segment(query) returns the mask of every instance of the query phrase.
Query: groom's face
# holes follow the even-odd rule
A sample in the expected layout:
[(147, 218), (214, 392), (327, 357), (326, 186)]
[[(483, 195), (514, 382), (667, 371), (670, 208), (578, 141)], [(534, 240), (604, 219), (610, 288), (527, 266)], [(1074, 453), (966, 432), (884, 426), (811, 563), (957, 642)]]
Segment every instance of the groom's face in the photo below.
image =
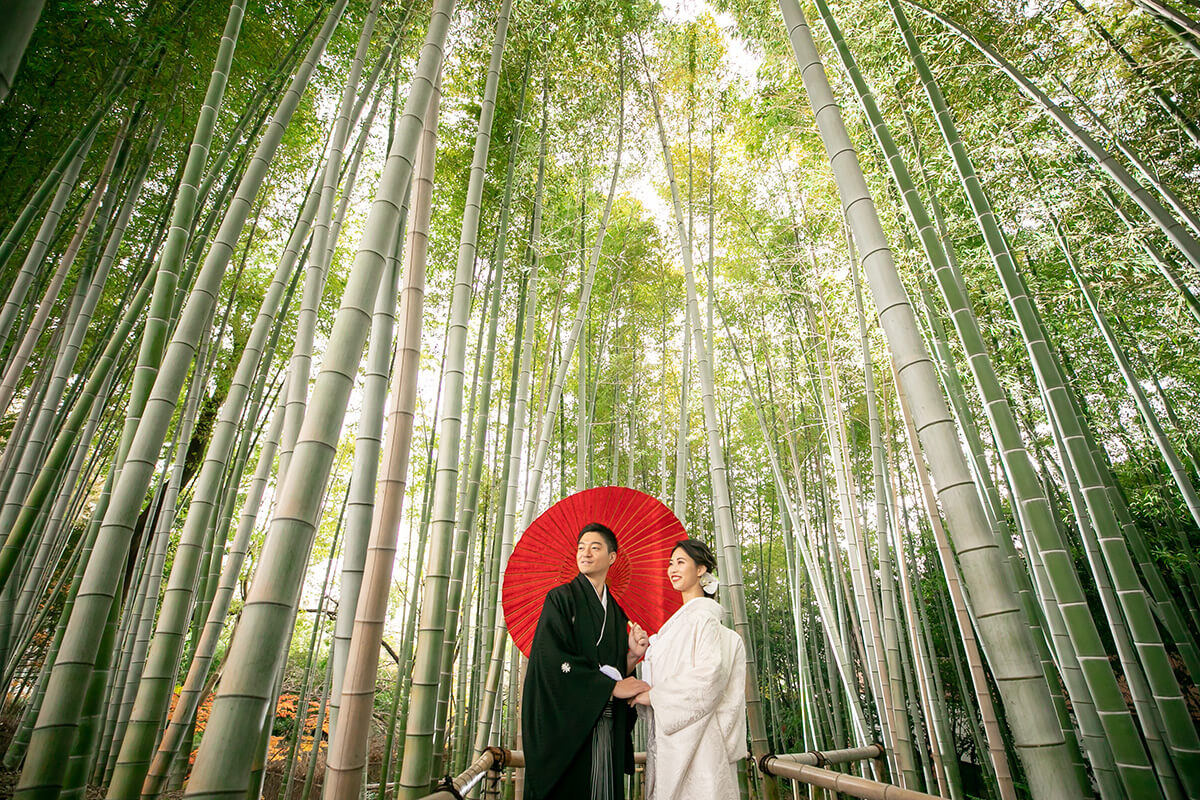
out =
[(577, 547), (577, 565), (581, 573), (590, 578), (604, 576), (616, 559), (616, 553), (610, 552), (604, 537), (598, 532), (587, 532), (579, 539)]

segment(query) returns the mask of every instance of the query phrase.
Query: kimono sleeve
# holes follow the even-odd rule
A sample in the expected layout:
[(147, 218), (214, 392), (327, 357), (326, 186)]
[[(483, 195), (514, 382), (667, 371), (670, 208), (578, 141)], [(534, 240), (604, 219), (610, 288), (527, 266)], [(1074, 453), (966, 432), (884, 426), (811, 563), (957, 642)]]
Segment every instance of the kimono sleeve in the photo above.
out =
[(690, 667), (669, 675), (654, 674), (655, 681), (650, 691), (650, 700), (657, 726), (667, 735), (673, 734), (711, 714), (717, 707), (732, 671), (732, 665), (723, 653), (721, 625), (716, 619), (708, 618), (698, 625), (692, 636)]
[(740, 760), (747, 756), (747, 735), (745, 689), (747, 668), (744, 642), (739, 635), (733, 631), (724, 629), (724, 651), (730, 658), (731, 673), (716, 714), (719, 726), (726, 745), (726, 751), (729, 762)]

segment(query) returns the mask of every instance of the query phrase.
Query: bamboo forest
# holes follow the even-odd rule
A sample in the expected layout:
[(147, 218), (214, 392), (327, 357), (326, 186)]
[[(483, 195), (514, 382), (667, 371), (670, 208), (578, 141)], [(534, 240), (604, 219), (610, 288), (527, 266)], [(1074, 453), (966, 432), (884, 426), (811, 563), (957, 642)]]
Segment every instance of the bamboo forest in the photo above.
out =
[[(733, 763), (742, 799), (1200, 800), (1200, 1), (1182, 0), (3, 0), (0, 54), (0, 796), (31, 800), (394, 800), (527, 797), (521, 689), (527, 662), (506, 627), (504, 589), (509, 558), (535, 520), (559, 500), (594, 487), (625, 486), (656, 498), (717, 554), (720, 612), (745, 646), (745, 758)], [(641, 757), (618, 797), (650, 800)], [(635, 727), (634, 751), (647, 751), (647, 728)]]

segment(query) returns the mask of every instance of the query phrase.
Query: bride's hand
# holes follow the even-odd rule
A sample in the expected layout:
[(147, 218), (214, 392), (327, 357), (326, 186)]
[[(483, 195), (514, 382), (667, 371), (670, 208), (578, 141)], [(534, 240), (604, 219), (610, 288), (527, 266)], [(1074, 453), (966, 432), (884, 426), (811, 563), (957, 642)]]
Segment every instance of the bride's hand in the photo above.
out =
[(649, 641), (649, 637), (641, 626), (636, 623), (631, 623), (628, 635), (628, 646), (629, 654), (635, 659), (639, 659), (643, 657), (648, 647)]
[(642, 705), (643, 706), (650, 707), (650, 694), (648, 690), (640, 693), (629, 700), (630, 706)]

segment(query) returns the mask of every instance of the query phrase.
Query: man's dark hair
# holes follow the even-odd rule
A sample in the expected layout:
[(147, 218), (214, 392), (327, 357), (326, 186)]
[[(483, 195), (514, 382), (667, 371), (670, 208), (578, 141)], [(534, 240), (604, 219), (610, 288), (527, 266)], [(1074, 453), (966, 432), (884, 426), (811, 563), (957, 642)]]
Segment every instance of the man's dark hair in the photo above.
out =
[(676, 542), (673, 549), (680, 549), (698, 566), (704, 566), (710, 574), (715, 574), (717, 563), (712, 550), (702, 541), (689, 538)]
[(610, 553), (617, 553), (618, 549), (618, 544), (616, 536), (611, 529), (601, 523), (596, 522), (592, 522), (583, 526), (577, 539), (577, 543), (582, 539), (585, 534), (593, 532), (598, 533), (603, 537)]

